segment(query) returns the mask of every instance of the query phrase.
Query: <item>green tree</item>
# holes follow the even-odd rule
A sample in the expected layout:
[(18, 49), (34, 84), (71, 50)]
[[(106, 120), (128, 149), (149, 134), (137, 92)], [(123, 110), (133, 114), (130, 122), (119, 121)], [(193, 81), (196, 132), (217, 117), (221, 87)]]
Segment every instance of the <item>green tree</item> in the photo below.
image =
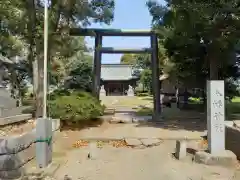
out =
[(234, 58), (230, 58), (234, 52), (234, 48), (239, 38), (238, 30), (240, 25), (239, 14), (240, 11), (238, 1), (234, 0), (227, 1), (200, 1), (196, 0), (192, 1), (167, 0), (167, 6), (168, 8), (161, 6), (155, 1), (150, 1), (147, 3), (149, 10), (153, 17), (153, 23), (160, 29), (164, 27), (170, 30), (169, 36), (166, 38), (165, 47), (170, 55), (177, 64), (180, 73), (180, 69), (189, 68), (190, 71), (185, 71), (191, 73), (196, 70), (197, 65), (201, 64), (203, 66), (198, 66), (199, 72), (203, 72), (211, 79), (221, 79), (222, 70), (229, 65), (234, 64)]
[(123, 54), (120, 61), (122, 63), (120, 64), (124, 64), (135, 65), (136, 63), (136, 55), (132, 54)]
[(59, 48), (58, 52), (61, 51), (61, 52), (56, 54), (56, 55), (52, 58), (49, 70), (50, 83), (53, 85), (59, 86), (63, 85), (65, 78), (68, 77), (70, 72), (74, 69), (80, 64), (84, 62), (91, 63), (92, 59), (91, 55), (87, 55), (88, 51), (86, 44), (83, 37), (71, 37), (71, 39), (65, 44), (67, 45), (63, 47), (59, 47)]
[(92, 67), (90, 63), (86, 62), (83, 62), (79, 64), (69, 73), (69, 77), (65, 82), (65, 88), (68, 89), (80, 90), (84, 91), (91, 92), (92, 88), (92, 77), (93, 79), (92, 71)]
[[(2, 16), (0, 20), (4, 26), (4, 30), (11, 35), (16, 35), (22, 38), (28, 46), (28, 57), (29, 61), (32, 65), (34, 89), (36, 95), (37, 113), (37, 117), (41, 115), (43, 104), (43, 93), (43, 75), (42, 77), (43, 69), (43, 35), (44, 5), (42, 0), (31, 0), (27, 1), (23, 0), (6, 0), (0, 2), (0, 12)], [(72, 27), (81, 27), (88, 25), (92, 22), (101, 22), (109, 24), (113, 20), (114, 0), (98, 0), (86, 1), (86, 3), (82, 3), (82, 1), (77, 1), (71, 0), (67, 1), (63, 0), (51, 0), (49, 3), (49, 42), (48, 46), (49, 56), (48, 58), (50, 63), (54, 59), (65, 59), (61, 57), (69, 56), (61, 53), (65, 53), (68, 48), (68, 43), (71, 42), (72, 37), (68, 36), (65, 31)], [(55, 58), (60, 57), (62, 58)]]
[(10, 77), (9, 78), (9, 82), (11, 86), (11, 88), (12, 96), (16, 98), (18, 101), (18, 106), (21, 106), (23, 101), (23, 99), (27, 92), (27, 84), (29, 81), (30, 77), (28, 72), (29, 68), (29, 65), (27, 61), (23, 60), (15, 64), (11, 67), (10, 65), (9, 70)]
[(141, 74), (140, 81), (144, 87), (144, 89), (145, 89), (151, 93), (152, 91), (152, 71), (149, 69), (144, 69)]

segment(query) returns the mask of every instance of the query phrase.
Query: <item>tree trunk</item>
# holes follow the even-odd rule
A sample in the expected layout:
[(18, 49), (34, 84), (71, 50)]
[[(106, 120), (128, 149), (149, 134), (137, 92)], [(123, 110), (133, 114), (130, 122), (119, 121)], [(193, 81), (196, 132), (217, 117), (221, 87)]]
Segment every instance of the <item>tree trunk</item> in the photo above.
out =
[(40, 55), (37, 60), (37, 66), (38, 70), (36, 74), (37, 83), (36, 96), (36, 116), (37, 118), (42, 117), (43, 117), (43, 98), (44, 94), (43, 93), (44, 89), (43, 85), (44, 71), (44, 62), (42, 53), (39, 53)]
[[(38, 100), (37, 96), (38, 92), (38, 64), (37, 59), (34, 59), (32, 62), (33, 79), (33, 95), (36, 105), (39, 103), (37, 102)], [(38, 117), (37, 115), (39, 114), (38, 111), (37, 107), (36, 110), (36, 117)]]
[[(37, 33), (36, 30), (36, 15), (35, 0), (29, 0), (28, 2), (27, 0), (27, 5), (29, 21), (28, 25), (29, 43), (30, 47), (29, 48), (29, 62), (32, 63), (32, 70), (33, 80), (32, 78), (33, 84), (33, 95), (36, 102), (36, 106), (38, 103), (37, 93), (38, 91), (38, 64), (36, 54), (36, 43), (35, 34)], [(38, 114), (36, 111), (36, 115)], [(38, 117), (37, 115), (36, 117)]]
[(210, 80), (217, 80), (219, 79), (218, 75), (219, 77), (219, 62), (216, 58), (212, 57), (209, 59), (209, 61), (210, 67), (209, 65), (210, 69)]

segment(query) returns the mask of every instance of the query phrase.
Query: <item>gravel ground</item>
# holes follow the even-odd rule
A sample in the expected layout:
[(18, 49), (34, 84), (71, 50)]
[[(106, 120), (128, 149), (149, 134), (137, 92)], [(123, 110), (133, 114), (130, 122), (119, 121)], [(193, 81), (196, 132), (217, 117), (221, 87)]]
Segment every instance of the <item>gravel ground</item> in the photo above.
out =
[[(57, 180), (63, 179), (66, 175), (73, 180), (111, 180), (123, 180), (145, 180), (147, 179), (152, 180), (199, 180), (240, 180), (240, 173), (235, 169), (230, 169), (219, 167), (208, 166), (200, 164), (196, 164), (191, 161), (191, 156), (188, 156), (184, 161), (179, 161), (173, 158), (172, 153), (174, 151), (175, 141), (166, 141), (159, 146), (143, 149), (121, 148), (114, 148), (110, 146), (105, 146), (101, 149), (94, 149), (90, 150), (86, 147), (73, 150), (68, 152), (65, 158), (67, 160), (66, 164), (62, 165), (55, 175)], [(88, 159), (88, 155), (89, 151), (92, 152), (95, 159)], [(238, 177), (233, 178), (235, 173), (238, 172)]]

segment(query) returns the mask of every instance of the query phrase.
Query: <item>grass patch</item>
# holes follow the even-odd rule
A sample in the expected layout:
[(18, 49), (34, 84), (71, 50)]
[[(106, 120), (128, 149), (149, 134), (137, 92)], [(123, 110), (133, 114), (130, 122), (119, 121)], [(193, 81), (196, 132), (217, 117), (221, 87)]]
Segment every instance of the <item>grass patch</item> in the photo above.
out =
[(237, 97), (233, 98), (231, 102), (234, 103), (240, 103), (240, 97)]
[(139, 109), (136, 113), (136, 115), (141, 116), (149, 116), (153, 114), (153, 109), (151, 108), (143, 108)]
[(147, 96), (148, 97), (143, 97), (140, 99), (148, 101), (153, 101), (153, 97)]
[(226, 102), (226, 115), (231, 119), (240, 119), (240, 97), (236, 97), (230, 102)]
[(189, 99), (188, 100), (190, 104), (202, 104), (203, 102), (201, 98), (189, 97)]

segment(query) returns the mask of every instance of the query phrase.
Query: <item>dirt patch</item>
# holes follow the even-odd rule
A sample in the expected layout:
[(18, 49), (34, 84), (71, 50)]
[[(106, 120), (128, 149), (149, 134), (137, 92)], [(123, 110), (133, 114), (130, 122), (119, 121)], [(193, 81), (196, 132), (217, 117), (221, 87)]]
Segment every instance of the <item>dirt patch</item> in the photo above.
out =
[(36, 127), (36, 121), (34, 119), (30, 119), (32, 120), (29, 120), (22, 122), (12, 124), (3, 126), (0, 126), (0, 136), (7, 136), (20, 135), (26, 133), (24, 132), (29, 132)]
[[(178, 161), (172, 157), (171, 151), (172, 153), (175, 148), (175, 141), (166, 141), (161, 144), (163, 145), (142, 149), (120, 148), (114, 148), (111, 146), (105, 146), (102, 148), (94, 150), (95, 156), (96, 154), (94, 161), (87, 158), (89, 150), (88, 148), (82, 148), (69, 152), (65, 158), (67, 161), (65, 165), (62, 165), (55, 175), (57, 179), (61, 179), (66, 175), (72, 179), (84, 179), (93, 180), (97, 179), (100, 180), (111, 179), (118, 180), (122, 179), (123, 175), (125, 180), (130, 180), (134, 179), (141, 180), (149, 179), (153, 180), (166, 179), (172, 180), (181, 179), (192, 179), (197, 180), (207, 177), (204, 179), (212, 179), (212, 174), (218, 174), (218, 179), (231, 179), (235, 172), (235, 169), (231, 169), (220, 167), (214, 167), (193, 163), (190, 158), (185, 161)], [(236, 180), (240, 177), (236, 175)], [(82, 173), (78, 173), (80, 169)]]

